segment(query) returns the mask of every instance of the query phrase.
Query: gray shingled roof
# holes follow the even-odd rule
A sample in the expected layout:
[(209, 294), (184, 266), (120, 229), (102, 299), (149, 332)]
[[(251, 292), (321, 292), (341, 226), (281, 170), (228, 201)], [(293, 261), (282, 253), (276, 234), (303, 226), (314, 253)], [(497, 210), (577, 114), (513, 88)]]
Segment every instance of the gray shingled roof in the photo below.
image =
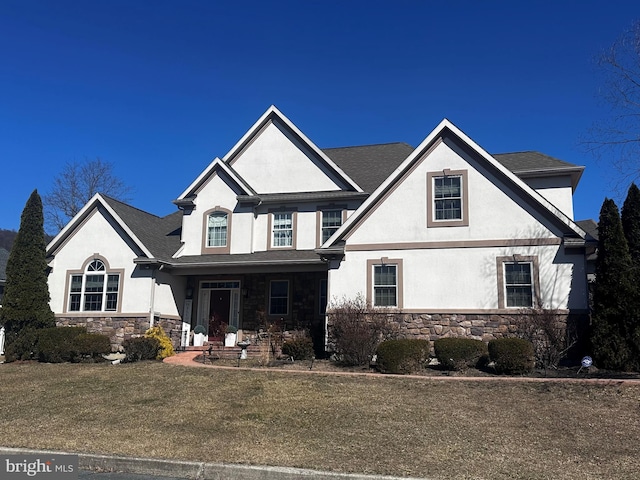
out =
[(186, 266), (194, 266), (198, 264), (206, 264), (212, 266), (224, 266), (243, 265), (255, 267), (261, 265), (310, 264), (323, 264), (323, 262), (314, 250), (272, 250), (243, 254), (219, 254), (197, 255), (183, 256), (172, 260), (171, 263), (175, 266), (181, 265)]
[[(414, 148), (406, 143), (390, 143), (385, 144), (323, 149), (324, 153), (330, 158), (366, 192), (371, 193), (413, 152)], [(584, 168), (535, 151), (525, 151), (512, 153), (493, 154), (494, 158), (505, 167), (517, 175), (522, 175), (534, 172), (552, 172), (561, 170), (580, 171)]]
[(548, 170), (556, 170), (581, 168), (574, 164), (563, 161), (536, 151), (526, 151), (522, 152), (495, 154), (491, 155), (505, 167), (515, 173)]
[(367, 193), (372, 193), (407, 157), (415, 148), (405, 143), (389, 143), (383, 144), (323, 149), (321, 150)]
[(166, 259), (170, 258), (177, 251), (180, 246), (180, 234), (182, 218), (182, 211), (177, 211), (165, 217), (159, 217), (151, 214), (109, 197), (102, 195), (105, 200), (136, 236), (153, 255), (155, 258)]
[(598, 224), (592, 219), (585, 220), (576, 221), (576, 224), (581, 228), (596, 241), (598, 240)]

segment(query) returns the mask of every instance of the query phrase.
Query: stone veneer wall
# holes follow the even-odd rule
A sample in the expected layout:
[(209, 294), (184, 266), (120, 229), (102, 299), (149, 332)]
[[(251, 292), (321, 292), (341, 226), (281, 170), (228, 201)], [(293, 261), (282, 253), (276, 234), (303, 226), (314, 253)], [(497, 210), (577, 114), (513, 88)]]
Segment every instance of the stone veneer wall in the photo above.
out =
[[(110, 338), (112, 349), (115, 351), (121, 350), (124, 340), (134, 337), (142, 336), (149, 327), (149, 317), (58, 317), (56, 320), (56, 326), (73, 326), (86, 327), (88, 333), (98, 333), (106, 335)], [(174, 348), (180, 346), (181, 324), (181, 320), (160, 318), (155, 320), (155, 325), (159, 324), (171, 338)]]
[[(400, 333), (402, 337), (426, 339), (432, 342), (437, 339), (448, 337), (463, 337), (481, 340), (487, 342), (500, 337), (513, 336), (518, 330), (519, 319), (523, 314), (516, 313), (507, 315), (497, 314), (439, 314), (402, 314), (395, 317), (396, 321), (400, 327)], [(576, 330), (579, 340), (583, 339), (589, 319), (587, 315), (565, 314), (560, 316), (565, 323), (569, 322)]]

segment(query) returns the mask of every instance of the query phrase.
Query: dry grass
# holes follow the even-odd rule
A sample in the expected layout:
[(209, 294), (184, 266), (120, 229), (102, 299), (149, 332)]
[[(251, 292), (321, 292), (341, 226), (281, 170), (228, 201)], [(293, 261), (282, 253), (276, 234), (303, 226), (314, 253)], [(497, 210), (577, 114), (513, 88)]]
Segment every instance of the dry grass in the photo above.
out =
[(190, 368), (157, 363), (125, 365), (17, 364), (0, 365), (0, 421), (3, 446), (40, 448), (219, 462), (276, 465), (340, 471), (428, 477), (443, 479), (609, 479), (636, 478), (640, 467), (637, 446), (640, 442), (640, 385), (501, 382), (496, 380), (454, 382), (431, 378), (415, 379), (392, 377), (351, 377), (316, 374)]

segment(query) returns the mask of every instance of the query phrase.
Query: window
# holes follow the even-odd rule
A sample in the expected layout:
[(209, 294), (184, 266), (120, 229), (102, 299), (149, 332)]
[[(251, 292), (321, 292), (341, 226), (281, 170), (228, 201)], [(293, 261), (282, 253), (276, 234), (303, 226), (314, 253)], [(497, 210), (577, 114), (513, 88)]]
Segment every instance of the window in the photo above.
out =
[(429, 172), (427, 176), (428, 203), (427, 204), (427, 227), (465, 226), (468, 226), (468, 217), (467, 170), (462, 170), (454, 171), (446, 169), (439, 172)]
[(396, 265), (374, 265), (374, 306), (397, 306), (397, 269)]
[(93, 259), (86, 267), (84, 274), (72, 274), (70, 277), (69, 292), (69, 311), (117, 311), (118, 307), (118, 298), (120, 286), (120, 273), (108, 273), (104, 261), (97, 259)]
[(342, 210), (326, 210), (322, 212), (322, 236), (321, 243), (324, 244), (339, 228), (342, 224)]
[(508, 263), (504, 262), (504, 269), (505, 289), (506, 307), (533, 307), (533, 294), (532, 267), (531, 263)]
[(270, 283), (269, 310), (269, 315), (288, 315), (288, 296), (289, 284), (288, 280), (272, 280)]
[(497, 258), (498, 287), (498, 304), (499, 308), (529, 308), (535, 306), (538, 299), (537, 295), (540, 290), (539, 279), (538, 258), (534, 256), (511, 255)]
[(227, 226), (228, 214), (222, 212), (211, 213), (208, 217), (207, 234), (207, 247), (227, 247)]
[(460, 220), (462, 216), (461, 177), (457, 176), (448, 176), (444, 177), (434, 177), (434, 206), (435, 220)]
[(375, 307), (388, 307), (403, 308), (403, 259), (391, 259), (384, 257), (374, 260), (367, 260), (367, 303)]
[(272, 247), (293, 247), (293, 217), (292, 213), (273, 213), (273, 234)]
[(216, 205), (215, 207), (203, 213), (202, 219), (203, 233), (201, 249), (201, 254), (229, 254), (230, 250), (232, 223), (232, 211)]
[(327, 295), (328, 295), (327, 288), (328, 283), (326, 279), (321, 279), (319, 285), (318, 299), (319, 305), (319, 314), (323, 316), (326, 312), (327, 302), (328, 302)]

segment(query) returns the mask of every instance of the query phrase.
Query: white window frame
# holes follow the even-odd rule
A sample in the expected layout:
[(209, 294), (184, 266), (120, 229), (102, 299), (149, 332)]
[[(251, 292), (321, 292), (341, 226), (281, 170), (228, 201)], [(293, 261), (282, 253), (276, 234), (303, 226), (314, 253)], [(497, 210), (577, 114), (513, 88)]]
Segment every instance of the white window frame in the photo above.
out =
[(295, 219), (294, 212), (272, 212), (272, 219), (271, 246), (273, 248), (292, 248), (294, 245), (294, 238), (295, 228), (294, 223)]
[[(322, 211), (321, 223), (321, 244), (323, 244), (342, 226), (343, 222), (343, 211), (339, 209), (328, 209)], [(337, 218), (329, 218), (329, 215), (335, 215)]]
[[(93, 258), (86, 266), (83, 272), (74, 272), (69, 274), (69, 281), (68, 312), (114, 312), (118, 311), (120, 304), (120, 298), (122, 286), (122, 272), (109, 271), (106, 262), (100, 259)], [(100, 290), (92, 290), (99, 285), (100, 283)], [(92, 287), (92, 281), (96, 286)]]
[[(496, 261), (498, 289), (498, 308), (511, 310), (532, 308), (538, 305), (541, 301), (540, 295), (539, 264), (538, 257), (534, 255), (521, 255), (516, 254), (512, 255), (497, 257)], [(520, 284), (514, 283), (507, 283), (507, 278), (506, 265), (513, 265), (518, 264), (529, 265), (530, 279), (530, 283), (524, 283)], [(510, 300), (508, 292), (509, 288), (521, 288), (526, 287), (531, 289), (531, 305), (513, 305)]]
[[(227, 247), (228, 239), (228, 231), (229, 215), (227, 212), (219, 211), (208, 213), (207, 220), (207, 248)], [(224, 218), (224, 225), (211, 225), (212, 219), (216, 218)]]
[[(504, 290), (505, 306), (508, 308), (529, 308), (534, 306), (535, 291), (533, 277), (533, 266), (532, 262), (503, 262), (504, 286)], [(527, 283), (509, 283), (507, 270), (508, 266), (527, 266), (529, 271), (528, 270), (529, 282)], [(514, 302), (514, 294), (516, 289), (521, 289), (528, 290), (530, 301), (528, 304), (518, 304)], [(510, 296), (510, 289), (515, 290)]]
[[(427, 173), (427, 228), (440, 227), (469, 226), (469, 206), (468, 183), (468, 170), (455, 170), (445, 169), (440, 171)], [(436, 182), (439, 180), (453, 178), (459, 179), (460, 184), (459, 195), (454, 197), (436, 197)], [(460, 214), (459, 218), (437, 218), (438, 208), (437, 209), (438, 202), (446, 202), (451, 200), (460, 202)]]
[[(374, 308), (380, 308), (403, 309), (403, 259), (399, 258), (391, 259), (383, 256), (382, 258), (367, 260), (367, 296), (366, 294), (367, 303)], [(376, 284), (376, 268), (382, 266), (393, 266), (395, 269), (395, 284)], [(394, 288), (395, 294), (395, 305), (382, 305), (377, 302), (376, 297), (376, 291), (381, 288)]]

